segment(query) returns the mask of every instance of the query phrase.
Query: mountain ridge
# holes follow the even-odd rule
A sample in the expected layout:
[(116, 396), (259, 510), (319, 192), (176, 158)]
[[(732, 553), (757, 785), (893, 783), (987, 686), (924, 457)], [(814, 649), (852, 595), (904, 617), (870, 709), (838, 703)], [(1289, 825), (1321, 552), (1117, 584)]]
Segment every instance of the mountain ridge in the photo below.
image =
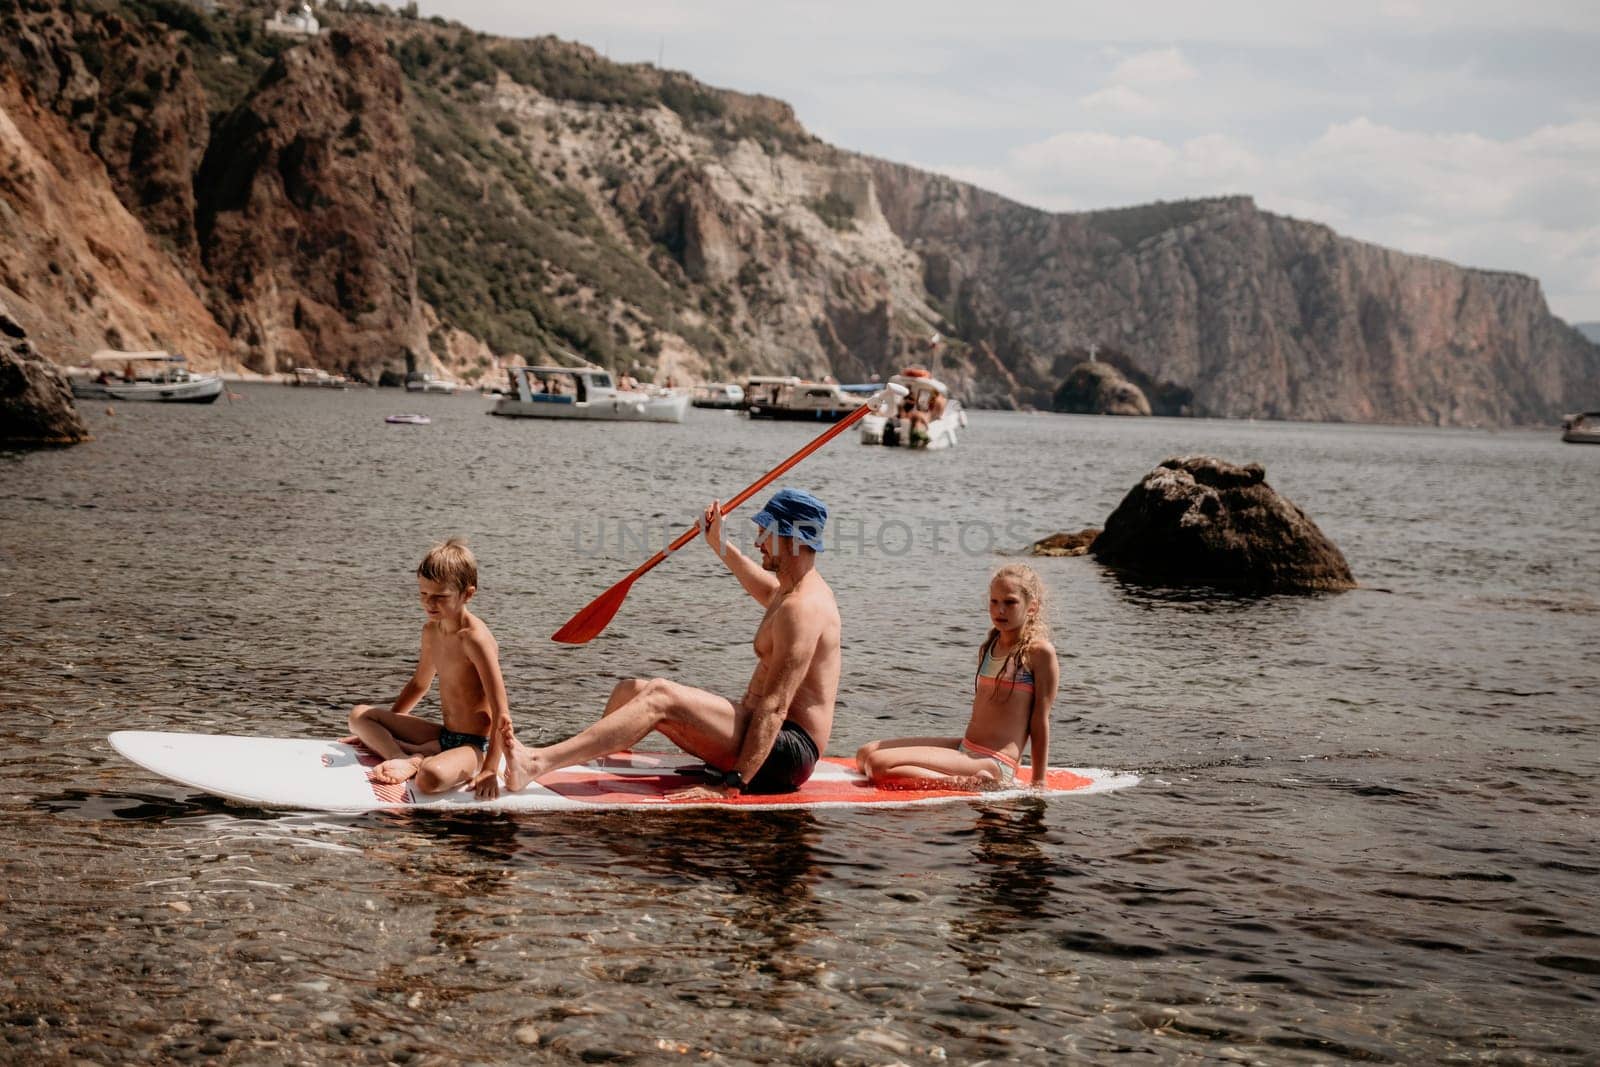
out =
[[(74, 160), (83, 218), (56, 239), (80, 251), (75, 282), (63, 281), (59, 250), (0, 235), (0, 294), (60, 363), (88, 344), (186, 345), (212, 361), (271, 373), (304, 363), (374, 379), (438, 368), (468, 379), (492, 376), (504, 361), (577, 358), (681, 381), (771, 371), (859, 379), (927, 361), (976, 405), (1044, 407), (1069, 368), (1093, 345), (1115, 350), (1161, 387), (1191, 396), (1194, 415), (1480, 425), (1548, 422), (1600, 374), (1600, 349), (1550, 315), (1536, 281), (1507, 272), (1476, 271), (1341, 237), (1325, 225), (1273, 215), (1242, 195), (1055, 215), (938, 175), (829, 146), (809, 134), (782, 100), (704, 86), (684, 73), (609, 62), (583, 46), (546, 37), (512, 41), (357, 4), (304, 44), (261, 34), (266, 5), (222, 4), (211, 14), (168, 0), (40, 4), (4, 13), (0, 63), (12, 77), (0, 111), (55, 115), (8, 140), (0, 123), (0, 206), (23, 218), (40, 209), (35, 184), (6, 179), (34, 155)], [(189, 299), (127, 296), (115, 316), (83, 294), (126, 290), (115, 264), (156, 255), (145, 276), (189, 289)], [(145, 231), (94, 252), (91, 220), (110, 195)]]

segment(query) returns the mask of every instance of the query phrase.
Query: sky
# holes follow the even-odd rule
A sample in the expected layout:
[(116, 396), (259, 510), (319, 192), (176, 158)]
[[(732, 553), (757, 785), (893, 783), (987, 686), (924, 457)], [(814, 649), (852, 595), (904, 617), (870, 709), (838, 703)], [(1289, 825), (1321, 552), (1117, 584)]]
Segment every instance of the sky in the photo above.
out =
[(484, 32), (520, 37), (550, 34), (587, 44), (616, 61), (660, 63), (714, 86), (781, 98), (813, 134), (836, 146), (950, 175), (1046, 210), (1075, 211), (1196, 197), (1247, 194), (1266, 210), (1327, 224), (1340, 234), (1465, 265), (1538, 277), (1554, 313), (1570, 322), (1600, 322), (1600, 4), (1593, 0), (1504, 2), (1412, 0), (1148, 2), (1051, 3), (878, 0), (734, 3), (729, 0), (542, 0), (460, 0), (419, 6)]

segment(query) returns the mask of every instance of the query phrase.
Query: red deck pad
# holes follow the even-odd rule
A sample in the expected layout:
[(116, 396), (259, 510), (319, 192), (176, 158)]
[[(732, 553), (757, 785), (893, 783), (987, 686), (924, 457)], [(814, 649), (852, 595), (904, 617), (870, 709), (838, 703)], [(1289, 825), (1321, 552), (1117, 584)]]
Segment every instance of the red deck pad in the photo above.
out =
[[(671, 804), (670, 793), (706, 783), (705, 778), (664, 767), (660, 773), (610, 773), (605, 769), (586, 766), (562, 769), (540, 778), (540, 784), (562, 796), (586, 802), (610, 805), (649, 804)], [(944, 797), (982, 796), (976, 791), (938, 788), (916, 789), (882, 789), (862, 779), (843, 780), (821, 774), (805, 783), (798, 791), (784, 794), (743, 794), (709, 802), (735, 806), (747, 804), (790, 804), (801, 805), (835, 803), (864, 804)], [(1047, 783), (1051, 790), (1070, 791), (1092, 785), (1091, 780), (1059, 769), (1048, 774)], [(615, 757), (610, 761), (636, 768), (648, 765), (646, 753)], [(843, 758), (827, 758), (820, 762), (854, 772), (854, 762)]]
[[(372, 776), (371, 769), (384, 762), (381, 756), (373, 752), (356, 737), (347, 737), (340, 740), (355, 749), (358, 761), (362, 767), (369, 768), (366, 777), (376, 799), (385, 804), (407, 804), (413, 800), (408, 783), (380, 783)], [(328, 765), (329, 760), (324, 758), (324, 765)]]

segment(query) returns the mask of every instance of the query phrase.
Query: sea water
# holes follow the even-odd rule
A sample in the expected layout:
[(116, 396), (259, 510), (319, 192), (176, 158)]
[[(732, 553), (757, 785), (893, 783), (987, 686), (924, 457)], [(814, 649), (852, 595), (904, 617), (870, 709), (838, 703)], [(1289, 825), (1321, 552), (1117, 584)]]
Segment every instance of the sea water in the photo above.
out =
[[(737, 696), (748, 678), (758, 608), (697, 541), (638, 582), (607, 632), (580, 648), (552, 645), (549, 634), (718, 498), (728, 498), (820, 430), (694, 410), (681, 426), (491, 419), (481, 398), (253, 387), (214, 407), (90, 406), (91, 444), (0, 458), (0, 997), (8, 1059), (439, 1062), (550, 1059), (806, 1063), (973, 1062), (1591, 1062), (1600, 1028), (1600, 923), (1594, 910), (1600, 708), (1600, 448), (1561, 445), (1555, 433), (975, 413), (956, 450), (924, 455), (836, 441), (785, 478), (830, 503), (836, 539), (821, 561), (846, 623), (834, 755), (886, 734), (958, 734), (965, 724), (990, 572), (1029, 538), (1100, 524), (1130, 487), (1166, 456), (1196, 452), (1265, 465), (1269, 483), (1307, 511), (1347, 556), (1362, 588), (1338, 596), (1248, 597), (1132, 586), (1087, 558), (1040, 559), (1063, 676), (1053, 718), (1052, 762), (1138, 771), (1141, 785), (1112, 795), (879, 811), (701, 811), (487, 817), (289, 815), (227, 806), (122, 762), (104, 740), (116, 728), (338, 737), (351, 704), (392, 698), (411, 672), (422, 623), (412, 571), (431, 541), (464, 534), (481, 562), (476, 610), (496, 634), (516, 722), (527, 740), (555, 739), (592, 721), (618, 677), (662, 675)], [(385, 425), (399, 409), (426, 409), (431, 427)], [(727, 523), (748, 545), (750, 506)]]

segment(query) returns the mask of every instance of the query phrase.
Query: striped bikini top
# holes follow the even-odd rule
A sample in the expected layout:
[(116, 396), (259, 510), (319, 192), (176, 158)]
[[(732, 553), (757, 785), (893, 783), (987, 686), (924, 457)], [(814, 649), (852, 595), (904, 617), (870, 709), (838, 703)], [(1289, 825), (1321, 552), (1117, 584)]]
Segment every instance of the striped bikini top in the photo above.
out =
[(997, 659), (993, 656), (993, 647), (998, 639), (985, 645), (982, 659), (974, 683), (975, 693), (987, 690), (991, 692), (1003, 686), (1007, 694), (1016, 690), (1033, 693), (1035, 685), (1034, 676), (1024, 661), (1015, 662), (1009, 676), (1002, 675), (1008, 656)]

